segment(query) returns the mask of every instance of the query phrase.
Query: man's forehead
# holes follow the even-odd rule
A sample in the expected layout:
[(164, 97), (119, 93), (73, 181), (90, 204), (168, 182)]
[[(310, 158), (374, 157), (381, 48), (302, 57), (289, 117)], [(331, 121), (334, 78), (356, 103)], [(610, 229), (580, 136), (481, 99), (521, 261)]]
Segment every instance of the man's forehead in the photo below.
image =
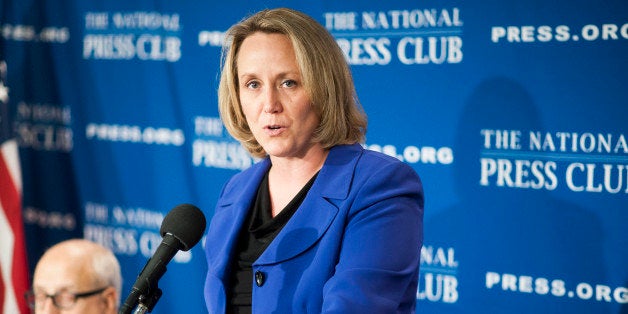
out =
[(73, 291), (77, 289), (90, 288), (87, 284), (91, 279), (90, 275), (86, 271), (86, 265), (79, 260), (69, 259), (45, 258), (47, 259), (41, 261), (34, 274), (33, 283), (34, 288), (53, 289), (57, 292), (64, 288), (68, 291)]
[(43, 292), (47, 294), (54, 294), (62, 292), (71, 292), (75, 290), (74, 285), (56, 285), (53, 283), (43, 283), (39, 284), (35, 284), (33, 287), (33, 291), (36, 292)]

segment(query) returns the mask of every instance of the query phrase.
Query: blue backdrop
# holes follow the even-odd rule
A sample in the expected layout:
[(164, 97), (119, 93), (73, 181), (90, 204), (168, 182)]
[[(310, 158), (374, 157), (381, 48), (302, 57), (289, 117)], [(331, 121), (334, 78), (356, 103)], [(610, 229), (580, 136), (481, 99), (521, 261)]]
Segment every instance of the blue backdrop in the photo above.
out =
[[(505, 3), (501, 1), (318, 1), (300, 4), (289, 1), (120, 1), (82, 1), (0, 0), (0, 60), (6, 61), (10, 103), (20, 147), (24, 187), (23, 212), (31, 271), (42, 252), (58, 240), (82, 236), (112, 248), (122, 264), (125, 297), (140, 270), (161, 241), (158, 230), (166, 213), (179, 203), (196, 203), (210, 220), (219, 191), (229, 177), (255, 162), (226, 132), (218, 117), (216, 93), (223, 31), (243, 17), (262, 8), (288, 6), (306, 12), (322, 23), (337, 39), (352, 67), (359, 97), (370, 119), (366, 147), (393, 155), (413, 166), (425, 182), (425, 232), (417, 313), (628, 313), (628, 92), (628, 1), (532, 1)], [(206, 266), (201, 245), (177, 255), (159, 284), (164, 294), (153, 313), (205, 313), (202, 288)]]

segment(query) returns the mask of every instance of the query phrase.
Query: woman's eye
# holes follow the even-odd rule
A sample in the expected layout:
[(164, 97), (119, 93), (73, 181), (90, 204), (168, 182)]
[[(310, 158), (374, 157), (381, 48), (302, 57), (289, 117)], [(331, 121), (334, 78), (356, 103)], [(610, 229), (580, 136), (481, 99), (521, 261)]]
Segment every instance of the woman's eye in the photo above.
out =
[(245, 85), (247, 88), (254, 89), (259, 87), (259, 83), (255, 81), (249, 81), (251, 82), (247, 82)]
[(297, 84), (298, 83), (294, 80), (287, 80), (282, 83), (285, 87), (295, 87)]

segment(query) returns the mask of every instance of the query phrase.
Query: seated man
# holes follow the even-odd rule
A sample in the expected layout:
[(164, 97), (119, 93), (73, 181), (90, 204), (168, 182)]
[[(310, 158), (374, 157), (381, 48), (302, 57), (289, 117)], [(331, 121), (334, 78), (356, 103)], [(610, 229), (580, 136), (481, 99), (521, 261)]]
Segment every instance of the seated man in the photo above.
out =
[(36, 265), (33, 280), (33, 290), (27, 293), (26, 297), (30, 307), (37, 313), (96, 313), (113, 314), (117, 313), (120, 299), (121, 282), (120, 267), (116, 258), (110, 250), (96, 243), (82, 239), (72, 239), (56, 244), (45, 252)]

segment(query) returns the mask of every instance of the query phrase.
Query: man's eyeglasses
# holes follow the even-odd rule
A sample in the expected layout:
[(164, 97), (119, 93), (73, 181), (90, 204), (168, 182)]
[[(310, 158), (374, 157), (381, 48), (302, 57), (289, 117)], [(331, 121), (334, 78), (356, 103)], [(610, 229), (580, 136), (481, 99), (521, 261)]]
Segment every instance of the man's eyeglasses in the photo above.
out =
[(29, 307), (34, 310), (37, 307), (41, 307), (45, 302), (47, 298), (51, 298), (54, 306), (60, 309), (65, 310), (72, 308), (76, 303), (77, 300), (81, 298), (86, 298), (103, 292), (108, 287), (104, 287), (99, 289), (81, 293), (72, 293), (65, 291), (61, 291), (51, 295), (41, 292), (35, 292), (31, 290), (25, 293), (25, 297)]

